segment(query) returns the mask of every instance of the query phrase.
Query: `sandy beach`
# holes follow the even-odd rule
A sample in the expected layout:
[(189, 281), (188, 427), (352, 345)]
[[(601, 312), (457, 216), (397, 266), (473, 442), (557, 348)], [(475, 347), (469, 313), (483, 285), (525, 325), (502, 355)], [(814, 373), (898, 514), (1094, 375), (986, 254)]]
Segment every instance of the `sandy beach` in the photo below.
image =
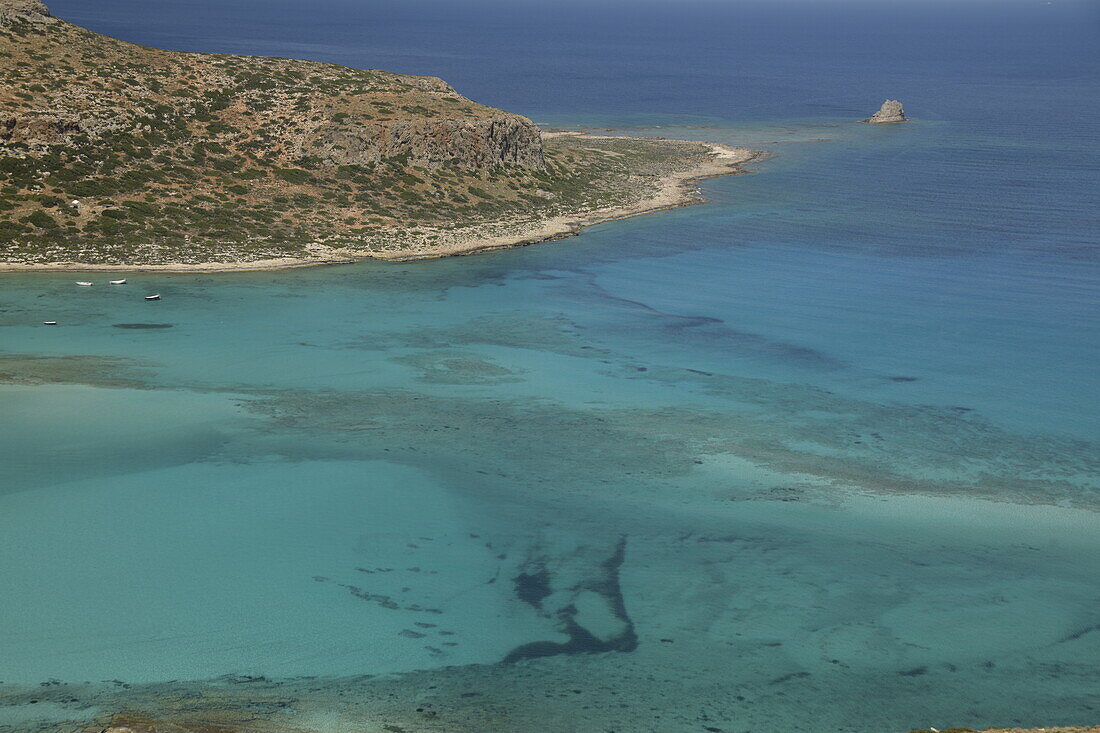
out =
[[(164, 272), (197, 273), (264, 271), (352, 263), (366, 258), (396, 262), (475, 254), (530, 245), (575, 236), (588, 226), (701, 203), (706, 200), (696, 187), (701, 180), (746, 173), (744, 166), (770, 158), (769, 153), (744, 147), (697, 141), (664, 141), (708, 146), (713, 154), (709, 160), (686, 170), (669, 172), (662, 176), (654, 191), (633, 203), (547, 218), (510, 219), (448, 230), (425, 227), (394, 233), (392, 240), (404, 246), (383, 246), (366, 249), (339, 248), (321, 244), (309, 245), (307, 256), (233, 261), (215, 261), (196, 263), (169, 262), (149, 264), (58, 262), (28, 263), (0, 262), (0, 272), (54, 271), (79, 272)], [(546, 139), (565, 136), (597, 140), (623, 139), (623, 136), (599, 136), (578, 132), (543, 132)]]

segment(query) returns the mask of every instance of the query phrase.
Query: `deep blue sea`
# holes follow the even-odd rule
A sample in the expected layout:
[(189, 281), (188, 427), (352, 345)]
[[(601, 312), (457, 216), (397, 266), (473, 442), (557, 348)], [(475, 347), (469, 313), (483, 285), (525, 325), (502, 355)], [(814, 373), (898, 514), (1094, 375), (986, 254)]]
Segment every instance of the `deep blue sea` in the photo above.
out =
[[(77, 288), (66, 274), (0, 274), (0, 731), (70, 730), (104, 710), (176, 708), (202, 697), (215, 707), (258, 705), (257, 716), (315, 731), (663, 731), (899, 733), (920, 727), (1100, 724), (1100, 6), (1090, 0), (913, 2), (524, 1), (223, 0), (219, 3), (53, 0), (53, 13), (91, 29), (147, 45), (186, 50), (289, 56), (443, 77), (465, 95), (554, 127), (732, 142), (773, 152), (751, 175), (706, 181), (704, 205), (592, 227), (577, 238), (475, 257), (229, 275), (130, 274), (127, 288)], [(912, 124), (858, 125), (887, 97), (903, 100)]]

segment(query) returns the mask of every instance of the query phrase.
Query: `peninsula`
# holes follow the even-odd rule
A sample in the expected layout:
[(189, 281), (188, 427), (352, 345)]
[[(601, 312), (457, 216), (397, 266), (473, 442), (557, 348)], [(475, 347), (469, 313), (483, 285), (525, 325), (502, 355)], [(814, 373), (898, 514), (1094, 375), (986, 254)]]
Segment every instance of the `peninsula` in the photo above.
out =
[(469, 101), (440, 79), (289, 59), (175, 52), (144, 47), (107, 37), (55, 18), (39, 0), (0, 0), (0, 269), (126, 269), (205, 270), (264, 269), (372, 258), (402, 260), (472, 253), (565, 237), (587, 225), (700, 201), (691, 184), (701, 178), (741, 173), (745, 164), (762, 158), (758, 151), (709, 143), (543, 132), (527, 118)]

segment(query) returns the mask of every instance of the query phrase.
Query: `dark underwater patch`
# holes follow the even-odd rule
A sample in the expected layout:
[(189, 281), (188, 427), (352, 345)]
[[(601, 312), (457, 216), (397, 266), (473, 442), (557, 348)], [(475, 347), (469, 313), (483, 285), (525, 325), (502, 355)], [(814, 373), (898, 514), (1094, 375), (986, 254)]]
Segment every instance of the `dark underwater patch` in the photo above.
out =
[(809, 672), (801, 671), (787, 674), (773, 679), (768, 682), (768, 685), (778, 685), (797, 679), (805, 678), (811, 676)]
[(513, 580), (515, 595), (522, 601), (537, 608), (541, 608), (542, 600), (551, 594), (550, 576), (545, 567), (540, 567), (532, 571), (520, 573)]
[[(620, 569), (625, 559), (626, 537), (618, 541), (614, 554), (601, 565), (603, 577), (596, 581), (584, 584), (586, 588), (596, 592), (607, 601), (615, 617), (623, 622), (624, 630), (618, 635), (605, 639), (601, 639), (579, 624), (575, 618), (579, 610), (572, 604), (558, 611), (558, 617), (562, 625), (561, 631), (569, 636), (568, 642), (537, 641), (525, 644), (515, 648), (503, 659), (505, 663), (563, 654), (588, 654), (614, 651), (631, 652), (637, 648), (638, 640), (632, 620), (628, 616), (622, 594), (619, 577)], [(538, 607), (551, 590), (550, 576), (543, 567), (539, 573), (516, 576), (516, 594), (523, 600)], [(545, 590), (545, 594), (538, 596), (537, 603), (521, 595)], [(518, 581), (523, 576), (533, 580)]]
[(123, 329), (165, 329), (174, 327), (174, 324), (154, 323), (121, 323), (117, 324), (113, 324), (113, 327)]

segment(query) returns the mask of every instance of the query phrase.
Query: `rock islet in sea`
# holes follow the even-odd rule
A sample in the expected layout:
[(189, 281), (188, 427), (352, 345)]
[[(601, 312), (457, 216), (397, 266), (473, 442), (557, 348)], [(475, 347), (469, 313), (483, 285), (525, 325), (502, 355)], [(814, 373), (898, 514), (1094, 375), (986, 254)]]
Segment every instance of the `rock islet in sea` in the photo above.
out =
[(862, 122), (874, 124), (886, 124), (903, 123), (909, 121), (905, 114), (903, 106), (900, 101), (887, 99), (883, 103), (878, 111), (869, 118), (862, 120)]

